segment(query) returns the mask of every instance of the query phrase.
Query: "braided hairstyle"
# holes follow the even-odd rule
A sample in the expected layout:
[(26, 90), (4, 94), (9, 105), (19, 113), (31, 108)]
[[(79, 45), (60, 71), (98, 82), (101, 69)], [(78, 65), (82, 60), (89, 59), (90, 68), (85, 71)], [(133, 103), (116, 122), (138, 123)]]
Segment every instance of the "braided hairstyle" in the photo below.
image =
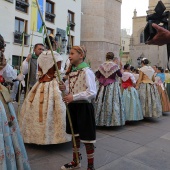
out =
[(124, 66), (124, 70), (128, 70), (129, 67), (130, 69), (130, 64), (125, 64)]

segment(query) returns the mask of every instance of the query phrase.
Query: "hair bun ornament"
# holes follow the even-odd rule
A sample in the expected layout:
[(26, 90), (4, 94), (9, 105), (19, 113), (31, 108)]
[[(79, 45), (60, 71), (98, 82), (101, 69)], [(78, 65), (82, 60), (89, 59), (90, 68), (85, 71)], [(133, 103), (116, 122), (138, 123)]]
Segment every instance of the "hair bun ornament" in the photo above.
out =
[(142, 61), (147, 60), (147, 58), (143, 58)]

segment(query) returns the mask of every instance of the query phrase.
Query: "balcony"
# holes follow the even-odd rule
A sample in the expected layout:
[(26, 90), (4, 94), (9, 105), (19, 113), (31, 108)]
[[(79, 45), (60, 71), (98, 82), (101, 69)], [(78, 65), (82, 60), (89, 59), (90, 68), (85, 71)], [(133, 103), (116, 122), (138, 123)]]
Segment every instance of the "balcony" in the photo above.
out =
[(46, 11), (45, 16), (45, 20), (50, 22), (54, 23), (54, 19), (56, 15)]
[(70, 21), (69, 24), (70, 24), (70, 28), (73, 32), (76, 24), (75, 23)]
[(29, 6), (29, 3), (25, 2), (21, 0), (16, 0), (16, 9), (22, 12), (27, 13), (27, 10)]
[[(20, 32), (16, 32), (18, 31), (14, 32), (14, 43), (21, 44), (22, 44), (22, 33)], [(30, 35), (28, 34), (24, 34), (24, 45), (28, 45), (28, 40)]]

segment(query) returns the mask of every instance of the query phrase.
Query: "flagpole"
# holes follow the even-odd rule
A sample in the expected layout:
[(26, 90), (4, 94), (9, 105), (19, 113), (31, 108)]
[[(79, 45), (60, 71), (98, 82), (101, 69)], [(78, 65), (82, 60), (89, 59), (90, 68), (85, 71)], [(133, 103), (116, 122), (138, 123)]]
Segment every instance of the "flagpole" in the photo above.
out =
[[(25, 97), (26, 97), (29, 91), (29, 84), (30, 74), (30, 70), (31, 60), (30, 58), (28, 65), (28, 71), (27, 84), (26, 93)], [(34, 27), (34, 22), (33, 24), (33, 28), (31, 36), (31, 41), (30, 45), (31, 43), (30, 47), (29, 54), (33, 55), (31, 54), (32, 52), (32, 45), (33, 41)]]
[[(55, 66), (55, 67), (59, 81), (61, 82), (62, 81), (61, 78), (57, 64), (56, 60), (55, 59), (51, 43), (49, 37), (47, 33), (47, 29), (45, 23), (41, 12), (40, 9), (39, 5), (38, 0), (36, 0), (36, 2), (38, 9), (40, 15), (43, 23), (44, 25), (44, 30), (46, 34), (48, 42), (51, 52)], [(78, 152), (76, 144), (74, 132), (72, 123), (70, 114), (69, 109), (67, 104), (65, 102), (66, 107), (66, 111), (67, 111), (68, 118), (70, 125), (72, 135), (74, 148), (75, 149), (76, 157), (76, 162), (79, 163), (79, 159)], [(64, 92), (62, 92), (63, 97), (64, 96)]]
[[(23, 55), (24, 51), (25, 37), (25, 22), (24, 20), (24, 24), (22, 36), (22, 46), (21, 59), (20, 70), (20, 74), (22, 74), (22, 69)], [(19, 91), (18, 95), (19, 93), (18, 100), (18, 116), (20, 112), (20, 106), (21, 100), (20, 102), (21, 90), (21, 82), (19, 82)]]

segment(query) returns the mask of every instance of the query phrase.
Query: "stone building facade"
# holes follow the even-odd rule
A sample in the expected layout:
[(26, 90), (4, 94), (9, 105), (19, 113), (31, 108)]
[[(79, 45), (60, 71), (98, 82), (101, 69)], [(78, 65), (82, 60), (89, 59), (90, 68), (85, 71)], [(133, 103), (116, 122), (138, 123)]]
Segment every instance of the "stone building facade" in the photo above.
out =
[[(132, 60), (132, 65), (137, 66), (138, 66), (137, 59), (141, 57), (145, 57), (149, 59), (151, 63), (151, 65), (157, 65), (166, 68), (167, 62), (167, 54), (166, 45), (160, 47), (158, 46), (150, 45), (146, 45), (144, 42), (144, 29), (147, 23), (146, 20), (146, 16), (137, 16), (137, 12), (135, 9), (133, 19), (133, 31), (130, 42), (130, 56)], [(149, 0), (149, 7), (147, 13), (150, 14), (154, 12), (154, 9), (158, 2), (158, 0)], [(162, 0), (162, 1), (165, 5), (168, 11), (170, 10), (170, 0)]]
[(128, 32), (129, 32), (129, 30), (123, 29), (121, 29), (121, 44), (122, 56), (119, 57), (121, 57), (121, 61), (123, 65), (127, 63), (127, 62), (131, 62), (129, 52), (130, 38), (131, 37)]
[(105, 61), (105, 57), (106, 53), (110, 51), (114, 52), (115, 56), (119, 56), (120, 45), (121, 29), (121, 6), (122, 0), (83, 0), (82, 3), (82, 13), (81, 34), (81, 44), (85, 46), (87, 49), (87, 61), (91, 62), (92, 69), (96, 70), (99, 65), (103, 62)]
[[(43, 33), (38, 33), (38, 24), (39, 26), (43, 25), (38, 23), (41, 21), (37, 11), (36, 0), (0, 0), (0, 11), (2, 15), (0, 15), (0, 33), (4, 38), (7, 44), (5, 54), (6, 58), (11, 65), (15, 66), (20, 65), (21, 53), (21, 42), (19, 37), (23, 31), (23, 22), (25, 21), (26, 25), (25, 26), (25, 30), (24, 32), (28, 35), (25, 37), (24, 56), (25, 57), (28, 55), (30, 47), (30, 39), (32, 32), (33, 26), (34, 30), (33, 45), (37, 43), (43, 43)], [(80, 45), (81, 10), (81, 0), (69, 0), (65, 1), (61, 0), (38, 0), (41, 9), (43, 13), (43, 17), (44, 17), (49, 34), (51, 33), (54, 35), (59, 32), (61, 35), (60, 39), (68, 38), (66, 34), (66, 29), (68, 20), (72, 25), (71, 32), (71, 36), (73, 45), (75, 44)], [(62, 53), (64, 60), (68, 57), (66, 50)]]

